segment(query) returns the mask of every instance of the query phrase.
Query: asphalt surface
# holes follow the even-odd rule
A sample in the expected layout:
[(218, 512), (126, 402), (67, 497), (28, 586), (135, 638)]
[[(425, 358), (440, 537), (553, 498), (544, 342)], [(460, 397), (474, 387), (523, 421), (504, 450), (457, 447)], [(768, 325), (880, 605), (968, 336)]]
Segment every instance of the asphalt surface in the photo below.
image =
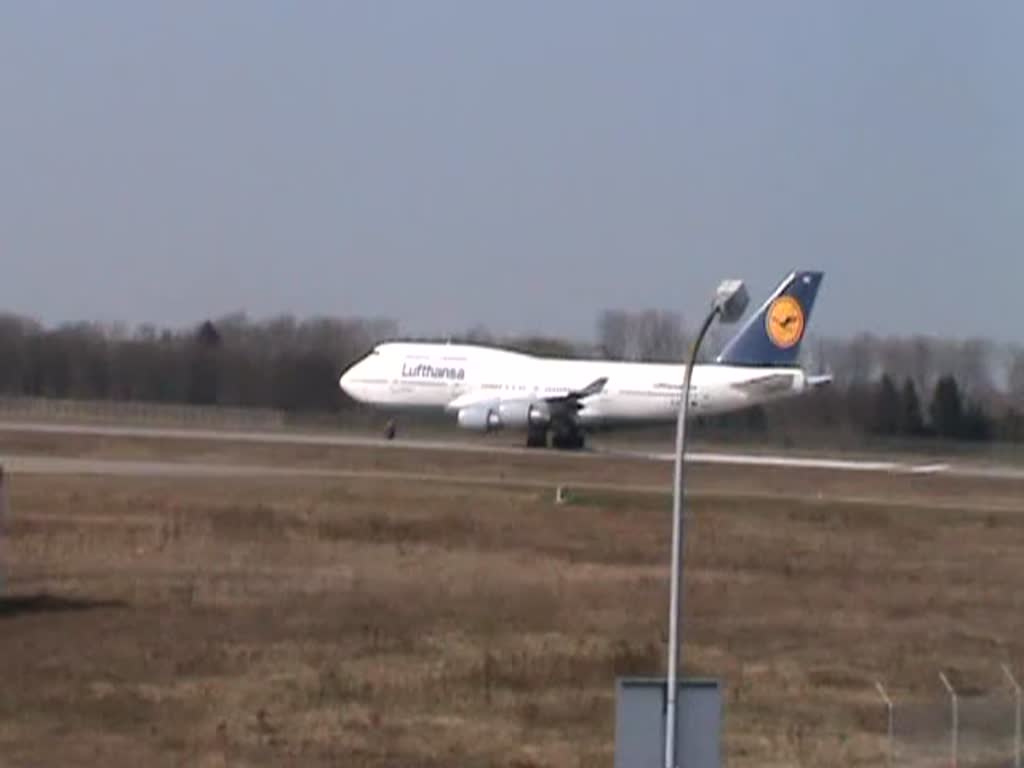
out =
[[(515, 488), (545, 491), (555, 495), (557, 481), (480, 475), (363, 469), (348, 470), (239, 464), (216, 464), (189, 462), (94, 459), (78, 459), (38, 456), (6, 456), (3, 461), (5, 472), (12, 476), (87, 476), (180, 479), (212, 478), (217, 479), (372, 479), (462, 486)], [(870, 492), (865, 493), (817, 495), (820, 499), (867, 507), (895, 507), (920, 508), (924, 502), (912, 498), (902, 499)], [(575, 480), (564, 485), (568, 491), (668, 494), (667, 484), (630, 484), (581, 480)], [(769, 490), (716, 489), (688, 491), (688, 497), (719, 497), (800, 501), (809, 497), (806, 491), (782, 492)], [(1018, 512), (1019, 504), (957, 499), (929, 499), (926, 503), (929, 510), (947, 509), (956, 511), (995, 512)]]
[[(425, 439), (387, 439), (363, 435), (286, 432), (270, 432), (17, 422), (0, 422), (0, 432), (55, 435), (139, 438), (162, 440), (192, 440), (243, 443), (407, 449), (502, 454), (537, 454), (537, 450), (477, 441)], [(932, 474), (999, 479), (1024, 480), (1024, 467), (955, 463), (851, 459), (763, 454), (689, 451), (687, 462), (725, 465), (798, 468), (867, 473)], [(79, 474), (217, 476), (319, 476), (323, 477), (372, 476), (374, 472), (229, 465), (190, 464), (186, 462), (109, 461), (34, 457), (2, 457), (9, 471), (38, 474)], [(655, 461), (673, 461), (673, 453), (600, 448), (591, 450), (559, 452), (559, 456), (583, 460), (606, 456)], [(407, 479), (426, 479), (430, 477), (412, 474)], [(379, 472), (380, 476), (392, 476), (396, 473)]]

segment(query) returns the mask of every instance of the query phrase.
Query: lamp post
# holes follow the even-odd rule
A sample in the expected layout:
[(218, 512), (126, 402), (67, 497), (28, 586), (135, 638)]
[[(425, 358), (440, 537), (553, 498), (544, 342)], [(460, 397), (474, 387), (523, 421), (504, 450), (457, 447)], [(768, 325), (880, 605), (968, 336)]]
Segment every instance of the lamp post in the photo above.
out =
[(679, 405), (676, 438), (673, 504), (672, 557), (670, 592), (669, 635), (664, 764), (665, 768), (676, 768), (676, 753), (677, 665), (679, 661), (681, 584), (684, 551), (683, 502), (684, 480), (683, 466), (686, 441), (686, 422), (690, 389), (693, 370), (701, 344), (716, 316), (724, 323), (733, 323), (741, 317), (750, 299), (741, 280), (724, 280), (719, 286), (708, 313), (691, 348), (689, 358), (685, 363), (685, 370)]

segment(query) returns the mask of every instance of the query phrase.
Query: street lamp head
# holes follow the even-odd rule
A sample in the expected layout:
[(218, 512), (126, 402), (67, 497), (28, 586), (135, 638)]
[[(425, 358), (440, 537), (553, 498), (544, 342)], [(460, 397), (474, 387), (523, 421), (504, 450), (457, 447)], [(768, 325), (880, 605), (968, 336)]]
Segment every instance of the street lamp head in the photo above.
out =
[(740, 319), (744, 313), (749, 302), (749, 296), (742, 280), (730, 279), (721, 282), (716, 291), (714, 306), (718, 311), (720, 321), (724, 323), (733, 323)]

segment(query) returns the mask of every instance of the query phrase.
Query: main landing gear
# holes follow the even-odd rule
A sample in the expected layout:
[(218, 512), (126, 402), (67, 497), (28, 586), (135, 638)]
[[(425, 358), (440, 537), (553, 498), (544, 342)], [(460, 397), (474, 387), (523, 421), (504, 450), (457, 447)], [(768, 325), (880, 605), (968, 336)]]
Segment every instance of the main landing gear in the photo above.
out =
[[(585, 440), (583, 432), (572, 426), (555, 425), (550, 428), (552, 448), (563, 450), (579, 450), (585, 447)], [(548, 428), (532, 428), (528, 430), (526, 444), (528, 448), (544, 448), (548, 446)]]
[(546, 427), (534, 428), (528, 428), (526, 446), (529, 448), (546, 448), (548, 444), (547, 435), (548, 431)]

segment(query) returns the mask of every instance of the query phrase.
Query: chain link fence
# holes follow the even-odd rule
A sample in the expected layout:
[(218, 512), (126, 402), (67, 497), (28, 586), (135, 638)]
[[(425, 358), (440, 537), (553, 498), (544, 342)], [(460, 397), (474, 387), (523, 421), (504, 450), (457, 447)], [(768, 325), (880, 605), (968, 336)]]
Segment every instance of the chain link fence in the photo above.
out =
[(952, 690), (947, 694), (921, 699), (890, 700), (887, 705), (890, 715), (885, 764), (897, 768), (1019, 768), (1021, 764), (1021, 716), (1019, 691), (1013, 687), (979, 694), (961, 695)]

